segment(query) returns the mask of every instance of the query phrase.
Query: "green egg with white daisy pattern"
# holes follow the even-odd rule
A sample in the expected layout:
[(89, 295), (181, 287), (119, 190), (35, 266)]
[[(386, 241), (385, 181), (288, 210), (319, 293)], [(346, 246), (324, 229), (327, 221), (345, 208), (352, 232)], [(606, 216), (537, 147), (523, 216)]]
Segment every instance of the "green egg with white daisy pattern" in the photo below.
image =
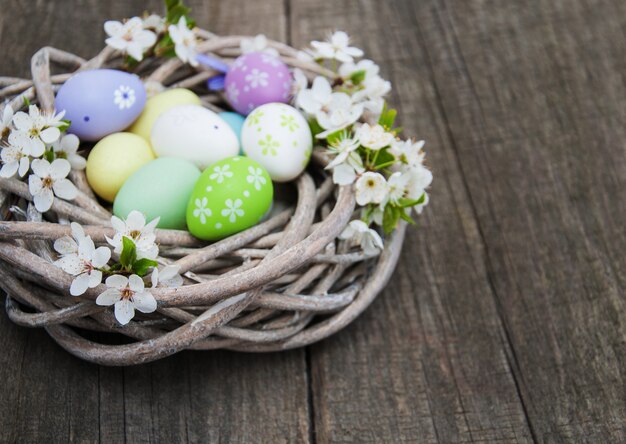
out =
[(188, 230), (195, 236), (204, 240), (218, 240), (256, 225), (263, 217), (270, 207), (273, 199), (273, 185), (267, 170), (257, 162), (249, 158), (241, 156), (234, 156), (219, 161), (209, 166), (201, 175), (195, 185), (187, 206), (186, 218)]

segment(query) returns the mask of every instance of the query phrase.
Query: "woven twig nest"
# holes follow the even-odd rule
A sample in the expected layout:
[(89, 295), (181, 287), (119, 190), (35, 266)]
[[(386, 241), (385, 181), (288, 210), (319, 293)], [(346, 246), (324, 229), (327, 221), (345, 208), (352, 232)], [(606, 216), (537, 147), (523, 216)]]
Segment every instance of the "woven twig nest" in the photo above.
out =
[[(137, 315), (128, 325), (121, 326), (108, 308), (96, 305), (94, 301), (104, 285), (90, 290), (80, 297), (71, 297), (68, 292), (73, 277), (51, 263), (57, 258), (51, 246), (54, 240), (70, 233), (70, 227), (59, 220), (78, 221), (97, 244), (114, 234), (110, 224), (110, 210), (101, 206), (88, 186), (83, 171), (73, 171), (71, 178), (80, 190), (79, 196), (71, 202), (57, 199), (44, 219), (28, 202), (32, 199), (26, 183), (16, 178), (0, 180), (3, 220), (0, 224), (0, 286), (7, 292), (6, 309), (11, 320), (22, 326), (45, 328), (57, 343), (74, 355), (86, 360), (107, 365), (131, 365), (156, 360), (184, 349), (205, 350), (221, 348), (251, 352), (263, 352), (295, 348), (318, 341), (340, 330), (362, 313), (386, 284), (397, 262), (405, 232), (403, 222), (387, 240), (379, 257), (369, 256), (337, 238), (351, 219), (355, 210), (355, 195), (351, 186), (337, 187), (324, 171), (325, 157), (318, 151), (309, 169), (296, 180), (297, 200), (294, 206), (249, 229), (215, 243), (201, 242), (185, 231), (156, 230), (162, 261), (179, 264), (186, 285), (176, 288), (156, 288), (151, 291), (158, 303), (157, 312)], [(25, 98), (45, 110), (54, 109), (54, 91), (77, 71), (108, 67), (118, 68), (124, 63), (120, 54), (108, 48), (89, 61), (69, 53), (48, 47), (37, 52), (32, 59), (32, 80), (0, 77), (0, 98), (7, 99), (14, 110), (25, 108)], [(158, 82), (168, 87), (192, 88), (205, 94), (201, 98), (207, 108), (216, 109), (224, 102), (221, 96), (206, 89), (205, 81), (215, 73), (207, 69), (191, 70), (177, 59), (147, 58), (135, 70), (144, 80)], [(228, 58), (238, 55), (242, 36), (217, 37), (200, 29), (198, 51)], [(328, 75), (319, 65), (299, 60), (295, 49), (277, 42), (270, 42), (287, 64), (299, 68), (312, 75)], [(111, 336), (89, 332), (113, 333), (127, 338), (112, 345), (93, 340)], [(51, 74), (51, 63), (66, 69), (68, 74)]]

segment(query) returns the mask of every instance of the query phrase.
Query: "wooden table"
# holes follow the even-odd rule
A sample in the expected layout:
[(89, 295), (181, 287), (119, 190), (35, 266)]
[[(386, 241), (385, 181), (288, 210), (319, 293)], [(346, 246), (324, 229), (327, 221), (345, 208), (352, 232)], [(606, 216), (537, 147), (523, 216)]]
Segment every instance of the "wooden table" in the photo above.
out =
[[(611, 443), (626, 442), (626, 2), (619, 0), (548, 0), (522, 1), (453, 0), (267, 0), (190, 1), (199, 25), (220, 34), (264, 34), (300, 47), (334, 29), (345, 29), (394, 84), (391, 102), (398, 107), (405, 134), (427, 139), (428, 162), (435, 174), (430, 205), (408, 237), (395, 277), (369, 310), (349, 328), (330, 339), (302, 350), (264, 355), (223, 352), (183, 353), (154, 364), (131, 368), (105, 368), (81, 362), (60, 349), (44, 332), (19, 328), (0, 315), (0, 441), (5, 442), (352, 442), (584, 442)], [(0, 1), (1, 74), (28, 76), (30, 54), (47, 44), (90, 57), (103, 45), (102, 21), (140, 14), (145, 8), (161, 11), (159, 1)]]

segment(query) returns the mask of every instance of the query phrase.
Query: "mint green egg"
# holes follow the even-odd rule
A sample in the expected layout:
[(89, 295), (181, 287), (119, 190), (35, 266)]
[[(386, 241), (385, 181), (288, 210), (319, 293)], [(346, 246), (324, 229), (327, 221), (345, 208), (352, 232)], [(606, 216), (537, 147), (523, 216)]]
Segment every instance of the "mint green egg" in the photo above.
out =
[(148, 222), (159, 216), (158, 228), (177, 229), (185, 229), (187, 204), (196, 182), (201, 174), (199, 169), (191, 162), (182, 158), (168, 157), (161, 157), (146, 164), (131, 175), (122, 186), (115, 199), (113, 209), (114, 215), (124, 219), (133, 209), (144, 213)]
[(201, 239), (208, 240), (218, 240), (246, 229), (255, 225), (261, 220), (270, 207), (273, 199), (273, 184), (267, 171), (257, 162), (249, 158), (241, 156), (234, 156), (217, 162), (208, 167), (197, 180), (187, 206), (187, 225), (190, 233)]

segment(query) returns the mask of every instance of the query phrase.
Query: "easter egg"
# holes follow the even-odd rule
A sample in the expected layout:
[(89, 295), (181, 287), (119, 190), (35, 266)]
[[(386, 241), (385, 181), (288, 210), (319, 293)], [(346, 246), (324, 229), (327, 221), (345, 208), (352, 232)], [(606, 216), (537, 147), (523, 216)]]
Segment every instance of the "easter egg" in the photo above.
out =
[(283, 182), (291, 180), (298, 176), (306, 167), (310, 158), (312, 147), (312, 135), (308, 123), (301, 113), (289, 105), (278, 103), (272, 103), (261, 106), (248, 116), (242, 130), (242, 144), (244, 153), (265, 167), (274, 181)]
[(273, 196), (273, 185), (267, 171), (259, 164), (250, 158), (239, 156), (235, 156), (217, 162), (205, 170), (196, 183), (187, 207), (187, 225), (190, 232), (196, 237), (206, 240), (218, 240), (246, 229), (258, 223), (270, 208)]
[(221, 112), (217, 114), (231, 127), (237, 136), (239, 141), (241, 147), (241, 132), (245, 118), (245, 117), (240, 114), (233, 112)]
[(124, 130), (135, 121), (142, 111), (146, 102), (146, 92), (140, 78), (136, 75), (112, 69), (96, 69), (77, 73), (61, 86), (56, 96), (55, 107), (58, 112), (65, 111), (65, 119), (72, 121), (68, 132), (75, 134), (82, 140), (95, 141), (107, 135)]
[(152, 129), (151, 138), (152, 147), (157, 157), (166, 156), (183, 158), (195, 163), (201, 170), (219, 160), (239, 154), (239, 143), (236, 134), (226, 122), (215, 113), (201, 106), (193, 105), (181, 105), (164, 112), (156, 121)]
[(227, 73), (225, 79), (225, 93), (230, 104), (238, 113), (246, 115), (259, 106), (274, 102), (288, 103), (291, 93), (292, 79), (289, 69), (278, 57), (265, 53), (251, 52), (237, 58)]
[(171, 229), (185, 229), (187, 203), (201, 172), (193, 163), (181, 158), (161, 157), (146, 164), (132, 174), (119, 191), (114, 201), (113, 212), (117, 216), (125, 219), (132, 210), (137, 210), (143, 213), (148, 221), (160, 217), (157, 227)]
[(149, 142), (152, 128), (155, 122), (160, 115), (171, 108), (181, 105), (200, 105), (201, 102), (198, 96), (190, 90), (182, 88), (175, 88), (156, 94), (148, 99), (142, 112), (133, 124), (127, 131), (137, 134)]
[(109, 202), (113, 202), (117, 193), (127, 179), (142, 166), (154, 159), (154, 155), (149, 145), (143, 138), (131, 133), (122, 132), (106, 136), (95, 145), (89, 154), (86, 165), (86, 176), (89, 184), (96, 194)]

